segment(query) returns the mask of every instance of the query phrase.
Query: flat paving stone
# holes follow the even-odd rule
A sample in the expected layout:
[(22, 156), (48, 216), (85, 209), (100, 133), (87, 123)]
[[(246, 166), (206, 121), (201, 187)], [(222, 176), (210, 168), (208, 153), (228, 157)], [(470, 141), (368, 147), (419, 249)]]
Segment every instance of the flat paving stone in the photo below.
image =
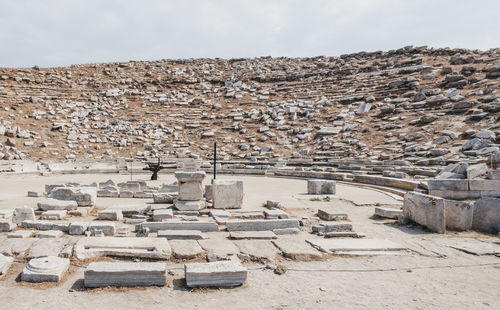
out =
[(271, 219), (269, 220), (227, 220), (226, 225), (228, 231), (253, 231), (270, 230), (288, 228), (298, 228), (299, 224), (298, 220), (294, 219)]
[(155, 259), (169, 259), (171, 254), (171, 249), (167, 240), (163, 238), (143, 238), (123, 237), (119, 238), (111, 237), (89, 237), (85, 238), (82, 238), (76, 242), (74, 249), (74, 256), (79, 259), (85, 259), (106, 256), (112, 256), (135, 257)]
[(172, 209), (155, 209), (153, 212), (153, 221), (158, 222), (160, 222), (167, 219), (172, 219), (173, 217), (173, 213)]
[(383, 239), (311, 239), (306, 241), (316, 248), (324, 252), (329, 253), (356, 251), (396, 251), (404, 250), (408, 249), (404, 246), (389, 240)]
[(268, 209), (264, 210), (265, 219), (288, 219), (289, 217), (289, 215), (284, 211), (280, 209)]
[(276, 239), (277, 237), (275, 233), (271, 231), (232, 231), (234, 232), (230, 232), (230, 238), (233, 239)]
[(47, 256), (58, 256), (61, 252), (69, 240), (66, 238), (60, 238), (56, 239), (50, 238), (48, 239), (39, 239), (34, 242), (27, 256), (28, 259), (37, 258)]
[(302, 240), (281, 240), (273, 240), (271, 241), (281, 252), (284, 257), (289, 258), (295, 260), (317, 260), (322, 258), (323, 254), (312, 247), (309, 244)]
[(40, 231), (35, 234), (35, 238), (59, 238), (63, 236), (64, 235), (63, 232), (55, 230), (50, 230), (48, 231)]
[(193, 263), (185, 264), (184, 266), (186, 285), (193, 288), (200, 287), (232, 287), (241, 285), (247, 278), (247, 269), (239, 263), (234, 261), (217, 261), (219, 262), (199, 263)]
[(27, 265), (23, 270), (21, 274), (21, 280), (28, 282), (59, 282), (62, 278), (65, 273), (68, 269), (70, 264), (70, 260), (66, 258), (61, 258), (54, 256), (46, 256), (48, 257), (43, 257), (31, 259)]
[(157, 232), (161, 230), (198, 230), (204, 232), (219, 231), (219, 228), (216, 222), (212, 220), (187, 221), (182, 221), (174, 219), (170, 220), (166, 220), (162, 222), (147, 222), (140, 224), (142, 229), (149, 228), (150, 232)]
[(207, 239), (205, 240), (198, 240), (198, 242), (202, 248), (206, 251), (208, 261), (213, 261), (226, 260), (230, 258), (230, 256), (238, 254), (239, 250), (233, 242), (229, 240), (225, 239)]
[(33, 236), (34, 232), (35, 231), (29, 230), (18, 230), (16, 231), (10, 232), (7, 236), (7, 238), (29, 238)]
[(11, 266), (14, 260), (14, 258), (0, 254), (0, 279), (5, 275)]
[(200, 259), (205, 257), (205, 252), (196, 240), (170, 240), (169, 243), (172, 249), (173, 256), (177, 259), (185, 260)]
[(197, 240), (206, 239), (208, 238), (205, 234), (200, 231), (196, 230), (161, 230), (157, 232), (157, 237), (160, 238), (166, 238), (169, 240)]
[(240, 253), (237, 255), (242, 259), (247, 259), (253, 261), (271, 261), (275, 260), (278, 254), (278, 250), (270, 241), (262, 240), (237, 240), (233, 242), (238, 248)]
[(89, 232), (90, 230), (91, 235), (95, 235), (96, 231), (101, 231), (103, 232), (105, 236), (113, 236), (115, 233), (115, 223), (110, 221), (96, 221), (89, 223), (88, 228)]
[(400, 209), (390, 208), (380, 207), (376, 207), (375, 210), (374, 215), (379, 217), (393, 219), (398, 219), (398, 217), (403, 215), (403, 211)]
[(319, 209), (317, 214), (319, 218), (323, 220), (328, 221), (344, 220), (348, 219), (348, 215), (344, 213), (334, 213), (324, 209)]
[(495, 255), (500, 254), (500, 243), (486, 242), (480, 241), (475, 239), (465, 238), (434, 238), (433, 241), (437, 243), (469, 254), (478, 255)]
[(88, 265), (84, 272), (84, 286), (91, 288), (113, 286), (124, 287), (147, 286), (162, 286), (166, 284), (167, 278), (166, 271), (167, 267), (167, 263), (135, 262), (93, 262)]

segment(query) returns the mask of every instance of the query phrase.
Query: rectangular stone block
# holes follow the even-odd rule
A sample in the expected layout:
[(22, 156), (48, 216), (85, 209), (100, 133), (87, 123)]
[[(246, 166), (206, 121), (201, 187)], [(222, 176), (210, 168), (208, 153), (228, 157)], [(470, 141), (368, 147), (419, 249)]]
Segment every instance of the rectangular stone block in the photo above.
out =
[(123, 215), (121, 210), (113, 209), (108, 209), (110, 208), (103, 210), (98, 212), (98, 216), (99, 220), (116, 221), (124, 220), (123, 219)]
[(319, 225), (312, 226), (312, 230), (314, 233), (323, 234), (328, 232), (337, 231), (352, 231), (352, 224), (348, 222), (337, 222), (333, 223), (322, 223)]
[(67, 200), (76, 201), (78, 205), (83, 207), (87, 206), (91, 206), (95, 205), (97, 194), (97, 187), (59, 187), (53, 189), (50, 193), (49, 198), (52, 198), (60, 200)]
[(173, 214), (172, 209), (157, 209), (153, 211), (153, 221), (158, 222), (160, 222), (167, 219), (171, 219), (173, 218)]
[(476, 180), (469, 180), (469, 183), (470, 191), (500, 191), (500, 180), (486, 180), (478, 179)]
[(43, 220), (61, 220), (65, 218), (67, 214), (67, 211), (65, 210), (49, 210), (42, 213), (40, 218)]
[(186, 283), (188, 287), (196, 288), (197, 287), (232, 287), (240, 285), (247, 279), (247, 269), (237, 262), (233, 261), (217, 261), (219, 262), (201, 263), (190, 263), (184, 265)]
[(166, 284), (167, 277), (166, 274), (167, 264), (163, 263), (137, 262), (93, 262), (88, 265), (84, 272), (84, 285), (91, 288), (113, 286), (123, 287), (146, 286), (162, 286)]
[(239, 180), (214, 180), (212, 187), (212, 193), (213, 207), (219, 209), (238, 209), (242, 207), (243, 199), (244, 195), (243, 188), (243, 181)]
[(8, 232), (17, 227), (17, 225), (10, 220), (8, 219), (0, 219), (0, 231), (3, 232)]
[(208, 237), (200, 231), (196, 230), (161, 230), (157, 232), (157, 237), (160, 238), (167, 238), (167, 240), (198, 240), (205, 239)]
[(438, 180), (427, 180), (429, 192), (430, 191), (434, 190), (445, 191), (468, 191), (469, 189), (469, 180), (463, 179), (442, 179)]
[(368, 252), (377, 251), (398, 251), (407, 249), (405, 247), (389, 240), (381, 239), (313, 239), (309, 240), (305, 240), (309, 243), (315, 248), (323, 252), (328, 253), (346, 252), (357, 251), (364, 251)]
[(39, 209), (46, 211), (49, 210), (76, 210), (78, 206), (77, 202), (76, 201), (68, 200), (61, 200), (50, 198), (44, 198), (37, 203)]
[(403, 215), (403, 211), (401, 209), (389, 208), (380, 207), (376, 207), (375, 210), (374, 215), (377, 216), (385, 218), (396, 219), (398, 219), (398, 217)]
[(87, 222), (71, 222), (69, 226), (69, 231), (68, 231), (70, 235), (83, 235), (87, 230), (89, 223)]
[(445, 211), (446, 227), (448, 229), (456, 231), (464, 231), (472, 229), (473, 211), (474, 209), (471, 203), (452, 200), (444, 200)]
[(97, 221), (89, 223), (88, 228), (88, 229), (93, 237), (97, 231), (102, 231), (104, 235), (109, 236), (113, 236), (115, 233), (115, 224), (114, 222), (106, 221)]
[(334, 195), (336, 192), (336, 181), (326, 180), (312, 179), (307, 181), (307, 190), (308, 194), (330, 194)]
[(205, 208), (206, 206), (206, 202), (201, 200), (191, 201), (187, 201), (176, 199), (174, 202), (174, 206), (177, 210), (182, 211), (197, 211)]
[(348, 215), (343, 213), (333, 213), (329, 211), (323, 209), (319, 209), (317, 214), (320, 219), (328, 221), (343, 220), (344, 220), (348, 219)]
[(35, 216), (34, 210), (31, 208), (26, 207), (22, 208), (17, 208), (14, 210), (14, 214), (12, 220), (15, 224), (19, 224), (24, 221), (27, 220), (33, 221), (36, 219)]
[(234, 232), (230, 232), (230, 238), (233, 239), (265, 239), (275, 239), (278, 237), (277, 236), (274, 232), (270, 231), (232, 231)]
[(74, 256), (79, 259), (86, 259), (105, 256), (112, 256), (135, 257), (155, 259), (162, 259), (169, 260), (171, 253), (171, 249), (167, 240), (163, 238), (143, 238), (123, 237), (119, 238), (111, 237), (102, 237), (98, 238), (92, 237), (82, 238), (76, 243), (74, 249)]
[(484, 198), (477, 200), (474, 204), (474, 208), (472, 226), (473, 229), (476, 230), (489, 233), (494, 233), (498, 234), (500, 230), (500, 199), (494, 198)]
[(14, 260), (14, 258), (9, 256), (5, 256), (2, 254), (0, 254), (0, 279), (7, 273), (11, 266)]
[(299, 228), (299, 224), (298, 220), (294, 219), (276, 219), (272, 220), (230, 220), (226, 221), (226, 226), (229, 231), (255, 231), (270, 230), (288, 228)]
[(287, 219), (289, 218), (288, 214), (284, 211), (280, 209), (267, 209), (263, 211), (266, 218), (267, 219)]
[(177, 178), (179, 187), (178, 192), (178, 200), (200, 200), (204, 199), (204, 195), (202, 186), (202, 182), (205, 177), (205, 172), (201, 171), (196, 172), (175, 172), (175, 177)]
[(444, 199), (437, 197), (422, 194), (414, 192), (409, 192), (404, 195), (403, 210), (403, 216), (421, 225), (425, 226), (430, 230), (439, 233), (446, 233), (445, 208)]
[(140, 224), (142, 229), (149, 228), (149, 232), (156, 232), (160, 230), (197, 230), (203, 232), (219, 231), (219, 227), (213, 220), (197, 221), (182, 221), (173, 219), (171, 220), (165, 220), (162, 222), (145, 222)]

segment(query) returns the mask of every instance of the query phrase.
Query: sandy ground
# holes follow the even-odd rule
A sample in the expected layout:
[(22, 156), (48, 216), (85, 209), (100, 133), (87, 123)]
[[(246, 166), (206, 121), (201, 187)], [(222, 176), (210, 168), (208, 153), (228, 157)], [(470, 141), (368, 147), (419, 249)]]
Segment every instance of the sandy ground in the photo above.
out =
[[(120, 289), (112, 288), (85, 290), (82, 285), (84, 266), (73, 264), (68, 275), (58, 285), (38, 285), (15, 281), (24, 266), (25, 261), (17, 261), (6, 276), (0, 280), (0, 309), (221, 309), (333, 309), (341, 307), (347, 309), (500, 309), (500, 259), (494, 256), (475, 256), (443, 246), (433, 249), (447, 257), (427, 256), (411, 253), (400, 256), (390, 255), (363, 257), (349, 257), (329, 256), (325, 261), (299, 262), (283, 259), (278, 262), (289, 269), (284, 275), (278, 275), (261, 264), (251, 263), (245, 264), (249, 269), (248, 280), (244, 286), (232, 289), (212, 290), (188, 290), (184, 287), (182, 264), (169, 262), (169, 268), (174, 274), (169, 285), (162, 287)], [(245, 189), (244, 210), (260, 210), (262, 203), (269, 199), (281, 201), (289, 213), (297, 217), (313, 215), (319, 207), (349, 214), (355, 230), (366, 233), (368, 238), (384, 238), (409, 246), (415, 241), (430, 242), (444, 237), (429, 233), (419, 227), (395, 225), (391, 220), (379, 220), (372, 218), (375, 204), (396, 206), (402, 203), (396, 199), (379, 191), (337, 184), (337, 195), (329, 202), (313, 202), (305, 194), (306, 182), (302, 180), (243, 176), (220, 176), (220, 178), (237, 178), (243, 180)], [(14, 208), (24, 204), (34, 206), (38, 199), (25, 197), (28, 190), (43, 191), (45, 184), (73, 181), (84, 183), (104, 181), (111, 178), (116, 182), (130, 180), (129, 175), (62, 175), (45, 177), (33, 176), (4, 176), (0, 177), (1, 197), (0, 208)], [(146, 199), (98, 199), (98, 207), (121, 203), (126, 204), (150, 201)], [(466, 237), (475, 238), (482, 237), (494, 241), (495, 237), (469, 233), (450, 233), (445, 238)], [(174, 181), (173, 175), (161, 175), (161, 180), (152, 184), (169, 183)], [(147, 175), (136, 175), (133, 179), (147, 179)]]

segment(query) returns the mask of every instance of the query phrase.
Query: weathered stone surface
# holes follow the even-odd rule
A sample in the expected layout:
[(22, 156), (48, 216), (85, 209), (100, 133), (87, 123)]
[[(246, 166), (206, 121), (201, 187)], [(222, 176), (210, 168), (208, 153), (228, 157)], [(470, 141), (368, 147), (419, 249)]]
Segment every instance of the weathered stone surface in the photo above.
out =
[(295, 260), (311, 260), (322, 259), (323, 255), (304, 241), (288, 240), (283, 240), (277, 239), (279, 240), (272, 240), (272, 242), (281, 252), (284, 257), (289, 258)]
[(158, 222), (160, 222), (166, 219), (171, 219), (173, 218), (173, 214), (172, 209), (155, 209), (153, 212), (153, 221)]
[(34, 229), (41, 230), (59, 230), (64, 232), (68, 232), (69, 228), (69, 222), (65, 221), (51, 221), (47, 220), (31, 221), (26, 220), (21, 223), (21, 227), (24, 228)]
[(49, 210), (44, 212), (43, 212), (40, 217), (43, 220), (61, 220), (65, 218), (67, 214), (67, 211), (65, 210)]
[(201, 171), (196, 172), (175, 172), (175, 176), (178, 181), (178, 200), (202, 200), (204, 195), (202, 186), (202, 182), (205, 177), (205, 172)]
[(106, 209), (98, 212), (98, 216), (99, 220), (116, 221), (124, 220), (123, 219), (123, 215), (121, 210), (113, 209)]
[(153, 193), (153, 199), (154, 203), (173, 203), (175, 199), (179, 198), (177, 192), (173, 193), (165, 192), (160, 192), (158, 193)]
[(226, 221), (226, 226), (229, 231), (253, 231), (270, 230), (286, 228), (298, 228), (299, 224), (298, 220), (294, 219), (276, 219), (272, 220), (230, 220)]
[(21, 274), (21, 280), (28, 282), (59, 282), (62, 278), (65, 273), (68, 269), (70, 264), (70, 260), (66, 258), (61, 258), (54, 256), (46, 256), (48, 257), (33, 258), (23, 270)]
[(138, 263), (132, 262), (93, 262), (88, 265), (84, 272), (84, 285), (91, 288), (98, 287), (114, 286), (123, 287), (146, 286), (162, 286), (166, 284), (167, 276), (166, 274), (167, 264), (163, 263), (158, 263), (142, 262)]
[(487, 178), (491, 180), (500, 180), (500, 170), (490, 170), (488, 173), (488, 174)]
[(311, 239), (306, 241), (316, 248), (323, 252), (328, 253), (346, 252), (355, 251), (398, 251), (407, 249), (405, 247), (389, 240), (381, 239)]
[(312, 226), (312, 231), (319, 234), (323, 234), (328, 232), (337, 231), (352, 231), (352, 224), (349, 222), (336, 222), (332, 223), (321, 223), (317, 225)]
[(177, 210), (184, 211), (197, 211), (202, 209), (206, 207), (206, 202), (201, 200), (192, 201), (182, 200), (178, 199), (174, 200), (174, 206)]
[(169, 240), (198, 240), (205, 239), (208, 237), (200, 231), (194, 230), (161, 230), (157, 232), (157, 237), (160, 238), (166, 238)]
[(78, 206), (77, 202), (76, 201), (66, 200), (61, 200), (50, 198), (45, 198), (41, 200), (37, 203), (37, 204), (39, 208), (45, 211), (50, 210), (76, 210)]
[(59, 239), (48, 238), (50, 239), (39, 239), (34, 242), (29, 252), (27, 257), (28, 259), (41, 257), (48, 256), (58, 256), (61, 252), (68, 241), (67, 239), (57, 238)]
[(123, 205), (121, 204), (119, 205), (113, 205), (106, 209), (107, 210), (117, 210), (121, 211), (122, 215), (125, 216), (130, 217), (136, 215), (140, 215), (144, 214), (150, 210), (152, 206), (145, 204), (127, 204)]
[(169, 240), (169, 243), (172, 249), (173, 256), (177, 259), (188, 260), (204, 258), (205, 252), (196, 240)]
[(0, 219), (0, 232), (8, 232), (17, 227), (17, 225), (10, 220), (8, 219)]
[(275, 233), (271, 231), (232, 231), (234, 232), (230, 232), (230, 238), (233, 239), (276, 239), (277, 237)]
[(189, 221), (182, 221), (174, 219), (170, 220), (165, 220), (162, 222), (147, 222), (140, 224), (142, 229), (149, 228), (150, 232), (156, 232), (160, 230), (197, 230), (203, 232), (219, 231), (219, 227), (215, 222), (211, 220)]
[(408, 180), (396, 178), (392, 178), (379, 176), (367, 175), (363, 175), (354, 175), (354, 181), (360, 183), (373, 184), (381, 186), (385, 186), (408, 190), (414, 191), (419, 185), (419, 182), (412, 180)]
[(404, 195), (403, 212), (403, 216), (421, 225), (425, 226), (430, 230), (439, 233), (446, 233), (445, 208), (444, 199), (437, 197), (422, 194), (414, 192), (409, 192)]
[(203, 240), (198, 240), (198, 242), (202, 248), (206, 251), (207, 259), (209, 261), (213, 261), (226, 260), (230, 258), (230, 256), (236, 255), (238, 253), (238, 249), (231, 240), (224, 239), (207, 239)]
[(4, 256), (3, 254), (0, 254), (0, 279), (5, 275), (10, 268), (14, 260), (13, 258), (8, 256)]
[(35, 238), (41, 238), (39, 239), (46, 238), (59, 238), (63, 236), (64, 235), (63, 232), (62, 232), (58, 230), (49, 230), (47, 231), (40, 231), (35, 234)]
[(343, 213), (333, 213), (329, 211), (322, 209), (318, 209), (318, 213), (317, 214), (320, 219), (328, 221), (344, 220), (348, 219), (348, 215)]
[(458, 201), (452, 200), (444, 200), (445, 212), (445, 218), (446, 228), (451, 230), (458, 231), (464, 231), (472, 229), (473, 211), (474, 209), (472, 204), (465, 202)]
[(96, 231), (100, 231), (106, 236), (113, 236), (115, 233), (115, 224), (114, 222), (106, 221), (95, 221), (88, 224), (88, 230), (91, 234), (93, 237), (96, 233)]
[(243, 198), (244, 194), (243, 189), (243, 181), (239, 180), (229, 180), (225, 179), (221, 180), (218, 179), (213, 181), (212, 188), (212, 193), (213, 207), (219, 209), (238, 209), (242, 207)]
[(307, 193), (310, 194), (330, 194), (334, 195), (336, 192), (336, 181), (326, 180), (313, 179), (307, 181)]
[(87, 222), (71, 222), (69, 226), (69, 231), (67, 232), (71, 235), (83, 235), (87, 230), (89, 223)]
[(112, 256), (137, 257), (155, 259), (164, 259), (168, 260), (170, 257), (171, 249), (167, 240), (163, 238), (141, 238), (123, 237), (119, 238), (109, 237), (101, 237), (99, 238), (91, 237), (79, 239), (74, 248), (74, 256), (79, 259), (85, 259), (104, 256)]
[(189, 287), (232, 287), (240, 285), (247, 279), (247, 269), (237, 262), (233, 261), (218, 261), (220, 262), (202, 263), (193, 263), (185, 264), (184, 268), (185, 272), (186, 285)]
[(356, 232), (350, 231), (335, 231), (331, 232), (328, 232), (323, 235), (326, 238), (362, 238), (367, 236), (363, 233)]
[(467, 178), (469, 179), (473, 179), (477, 177), (481, 176), (487, 173), (488, 169), (488, 167), (483, 163), (479, 164), (473, 165), (468, 166), (467, 171), (466, 169)]
[(398, 219), (398, 217), (403, 215), (403, 211), (400, 209), (391, 208), (379, 207), (375, 207), (375, 210), (374, 215), (380, 217), (394, 219)]
[(266, 219), (288, 219), (289, 217), (289, 215), (284, 211), (280, 209), (268, 209), (264, 210), (264, 212)]
[(478, 200), (474, 204), (474, 208), (472, 224), (472, 228), (475, 230), (491, 233), (498, 233), (500, 230), (500, 199), (494, 198), (483, 198)]
[(278, 252), (277, 248), (269, 241), (261, 240), (237, 240), (233, 242), (238, 248), (240, 253), (237, 255), (243, 260), (248, 260), (261, 262), (264, 261), (272, 261), (276, 259)]
[(76, 201), (79, 206), (91, 206), (95, 205), (97, 194), (97, 189), (94, 187), (61, 187), (55, 188), (50, 192), (49, 198), (52, 198), (60, 200), (65, 200)]
[(1, 209), (0, 212), (0, 219), (12, 219), (14, 214), (14, 209)]
[(7, 235), (7, 238), (19, 238), (21, 239), (33, 237), (34, 231), (28, 230), (18, 230), (13, 232), (12, 232)]
[(37, 218), (35, 218), (34, 210), (31, 208), (26, 207), (22, 208), (17, 208), (14, 210), (14, 214), (12, 220), (15, 224), (19, 224), (24, 221), (27, 220), (33, 221)]

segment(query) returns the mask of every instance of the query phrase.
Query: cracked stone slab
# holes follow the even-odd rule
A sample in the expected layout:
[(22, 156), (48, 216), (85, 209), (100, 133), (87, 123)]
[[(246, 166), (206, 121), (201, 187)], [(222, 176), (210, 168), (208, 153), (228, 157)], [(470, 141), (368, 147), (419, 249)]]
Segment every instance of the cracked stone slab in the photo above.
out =
[(383, 239), (310, 239), (306, 241), (314, 247), (326, 253), (330, 253), (356, 251), (398, 251), (404, 250), (408, 249), (404, 246), (389, 240)]
[(163, 238), (144, 238), (122, 237), (118, 238), (112, 237), (86, 237), (77, 241), (74, 248), (74, 256), (79, 259), (85, 259), (104, 256), (113, 256), (136, 257), (155, 259), (169, 259), (171, 254), (171, 249), (167, 240)]

